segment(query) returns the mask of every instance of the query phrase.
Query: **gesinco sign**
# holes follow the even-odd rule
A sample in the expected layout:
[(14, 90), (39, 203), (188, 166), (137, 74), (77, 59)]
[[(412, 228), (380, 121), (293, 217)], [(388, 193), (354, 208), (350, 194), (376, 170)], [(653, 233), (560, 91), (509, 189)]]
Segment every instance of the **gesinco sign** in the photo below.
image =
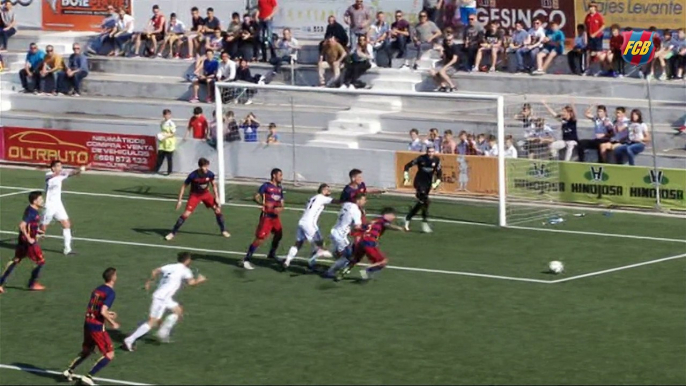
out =
[(504, 28), (514, 28), (515, 23), (519, 21), (523, 22), (525, 28), (531, 28), (535, 19), (541, 19), (546, 23), (551, 21), (555, 21), (559, 24), (567, 39), (575, 37), (574, 0), (478, 0), (477, 5), (478, 7), (477, 12), (478, 20), (482, 23), (486, 23), (492, 20), (499, 20)]

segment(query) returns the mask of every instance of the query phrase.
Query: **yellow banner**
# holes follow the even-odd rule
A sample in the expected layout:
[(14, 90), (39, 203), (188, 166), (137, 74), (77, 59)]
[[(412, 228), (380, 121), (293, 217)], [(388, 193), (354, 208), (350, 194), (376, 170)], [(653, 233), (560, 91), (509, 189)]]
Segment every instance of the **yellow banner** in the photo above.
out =
[[(647, 29), (652, 25), (659, 29), (671, 29), (684, 28), (686, 25), (686, 0), (602, 0), (595, 1), (598, 5), (598, 10), (604, 18), (607, 29), (613, 24), (619, 24), (622, 28), (627, 27)], [(583, 23), (588, 10), (589, 0), (575, 0), (575, 15), (577, 23)]]

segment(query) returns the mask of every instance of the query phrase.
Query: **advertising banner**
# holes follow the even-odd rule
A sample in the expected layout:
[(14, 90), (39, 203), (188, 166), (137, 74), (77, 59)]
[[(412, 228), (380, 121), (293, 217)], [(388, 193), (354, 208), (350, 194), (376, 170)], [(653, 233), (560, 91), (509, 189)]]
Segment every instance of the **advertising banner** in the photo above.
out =
[(117, 8), (126, 7), (127, 13), (131, 14), (132, 10), (132, 0), (45, 0), (45, 4), (42, 7), (42, 27), (44, 30), (59, 31), (99, 31), (101, 23), (108, 14), (107, 7), (111, 5)]
[[(532, 28), (534, 20), (538, 18), (543, 19), (545, 23), (552, 21), (558, 22), (567, 39), (574, 38), (575, 34), (575, 24), (584, 17), (575, 20), (574, 0), (477, 0), (477, 15), (478, 19), (482, 24), (494, 20), (499, 20), (504, 28), (514, 28), (516, 21), (522, 21), (526, 29)], [(543, 27), (547, 27), (546, 23)]]
[(653, 208), (657, 202), (658, 190), (661, 206), (669, 209), (686, 210), (685, 192), (686, 188), (686, 170), (676, 169), (654, 169), (645, 167), (603, 164), (594, 164), (516, 159), (518, 160), (507, 160), (508, 176), (515, 176), (507, 180), (508, 194), (518, 197), (525, 197), (540, 193), (552, 197), (557, 197), (559, 201), (566, 202)]
[[(480, 156), (463, 156), (440, 154), (443, 177), (443, 182), (438, 189), (438, 193), (461, 195), (498, 195), (498, 187), (497, 158)], [(396, 185), (398, 189), (415, 190), (412, 186), (403, 186), (404, 166), (422, 153), (409, 152), (396, 152)], [(410, 171), (410, 180), (412, 183), (417, 168), (413, 167)]]
[[(288, 26), (297, 38), (308, 39), (322, 39), (327, 26), (328, 17), (333, 14), (339, 23), (347, 28), (344, 22), (344, 13), (354, 2), (349, 0), (279, 0), (277, 12), (274, 18), (275, 29), (280, 30)], [(416, 21), (418, 13), (422, 8), (423, 0), (368, 0), (364, 2), (365, 6), (370, 7), (373, 15), (378, 11), (386, 12), (386, 19), (389, 24), (394, 20), (393, 15), (396, 10), (402, 10), (409, 21)]]
[(13, 10), (15, 13), (15, 19), (20, 30), (21, 27), (36, 28), (41, 28), (41, 10), (42, 0), (6, 0), (14, 5)]
[(132, 171), (149, 171), (154, 170), (156, 159), (156, 138), (152, 136), (111, 134), (105, 133), (43, 129), (35, 129), (12, 127), (3, 127), (2, 132), (3, 160), (13, 162), (46, 164), (55, 159), (59, 159), (65, 164), (73, 166), (91, 164), (92, 168)]
[[(605, 21), (605, 25), (608, 29), (612, 24), (619, 24), (622, 28), (626, 27), (630, 27), (638, 29), (646, 29), (653, 25), (658, 29), (674, 29), (683, 28), (686, 24), (686, 0), (597, 0), (599, 14), (600, 12), (603, 16)], [(583, 22), (588, 11), (588, 6), (591, 0), (574, 0), (576, 16), (577, 21)]]

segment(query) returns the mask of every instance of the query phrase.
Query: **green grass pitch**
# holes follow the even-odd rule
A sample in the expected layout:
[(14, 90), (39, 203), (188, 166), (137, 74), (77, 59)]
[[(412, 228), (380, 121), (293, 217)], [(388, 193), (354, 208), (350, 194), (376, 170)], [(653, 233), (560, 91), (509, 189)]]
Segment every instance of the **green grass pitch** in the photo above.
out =
[[(589, 213), (584, 217), (567, 216), (563, 225), (529, 224), (533, 229), (502, 229), (495, 227), (496, 211), (488, 205), (436, 202), (430, 211), (437, 217), (432, 234), (387, 232), (380, 244), (394, 267), (382, 271), (377, 280), (366, 284), (329, 282), (298, 268), (284, 274), (263, 261), (250, 273), (235, 266), (252, 239), (259, 211), (246, 205), (226, 205), (224, 211), (231, 239), (221, 238), (211, 212), (200, 207), (171, 243), (162, 239), (180, 213), (173, 210), (180, 180), (88, 174), (65, 181), (63, 199), (73, 224), (75, 256), (62, 256), (62, 239), (49, 237), (41, 241), (47, 261), (40, 280), (49, 290), (37, 294), (24, 290), (31, 269), (28, 261), (14, 271), (0, 300), (0, 365), (61, 371), (80, 350), (84, 314), (90, 291), (100, 283), (102, 270), (111, 265), (118, 269), (116, 310), (122, 331), (110, 331), (116, 345), (147, 317), (151, 298), (142, 285), (152, 269), (175, 260), (176, 251), (191, 250), (195, 255), (194, 267), (209, 278), (206, 284), (181, 290), (177, 296), (187, 314), (173, 331), (173, 344), (159, 344), (152, 338), (143, 338), (133, 354), (117, 349), (115, 360), (97, 375), (118, 384), (129, 382), (156, 384), (685, 384), (685, 259), (678, 258), (632, 268), (626, 266), (686, 254), (685, 220), (641, 215)], [(43, 178), (40, 171), (1, 168), (0, 177), (0, 259), (3, 266), (12, 258), (17, 226), (26, 203), (26, 194), (15, 188), (42, 188)], [(58, 384), (64, 382), (51, 373), (18, 371), (0, 367), (0, 384)], [(282, 214), (285, 234), (279, 254), (283, 256), (293, 241), (299, 213), (293, 209)], [(411, 200), (384, 196), (370, 199), (370, 213), (388, 204), (405, 213)], [(255, 187), (228, 185), (228, 195), (232, 204), (247, 204)], [(288, 191), (285, 202), (289, 208), (301, 208), (310, 193)], [(567, 272), (556, 276), (544, 273), (549, 260), (563, 260)], [(319, 221), (325, 235), (336, 216), (326, 212)], [(61, 236), (60, 224), (53, 224), (47, 235)], [(90, 360), (77, 370), (83, 375), (91, 365)]]

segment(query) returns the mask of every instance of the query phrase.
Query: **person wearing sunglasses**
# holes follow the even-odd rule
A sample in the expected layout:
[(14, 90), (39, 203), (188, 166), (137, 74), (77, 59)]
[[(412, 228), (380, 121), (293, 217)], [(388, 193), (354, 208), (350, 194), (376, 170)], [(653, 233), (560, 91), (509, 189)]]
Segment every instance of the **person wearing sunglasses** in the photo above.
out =
[(54, 48), (51, 44), (46, 47), (46, 55), (40, 70), (40, 91), (44, 94), (53, 95), (57, 95), (56, 86), (56, 79), (64, 69), (64, 62), (62, 56), (54, 52)]
[(46, 55), (44, 51), (39, 49), (36, 43), (31, 43), (27, 54), (25, 60), (24, 68), (19, 73), (22, 86), (25, 92), (30, 93), (38, 92), (37, 91), (40, 81), (40, 68)]
[[(422, 55), (434, 48), (434, 45), (437, 44), (439, 39), (442, 35), (442, 33), (435, 23), (428, 19), (428, 13), (422, 10), (419, 14), (419, 21), (415, 26), (412, 38), (417, 51), (417, 55), (415, 61), (420, 59)], [(413, 67), (416, 67), (416, 62)]]
[(65, 71), (58, 74), (58, 91), (63, 94), (70, 94), (75, 97), (80, 96), (80, 88), (82, 80), (88, 75), (88, 62), (86, 56), (81, 51), (80, 45), (76, 43), (72, 46), (73, 52), (66, 63), (66, 67)]

